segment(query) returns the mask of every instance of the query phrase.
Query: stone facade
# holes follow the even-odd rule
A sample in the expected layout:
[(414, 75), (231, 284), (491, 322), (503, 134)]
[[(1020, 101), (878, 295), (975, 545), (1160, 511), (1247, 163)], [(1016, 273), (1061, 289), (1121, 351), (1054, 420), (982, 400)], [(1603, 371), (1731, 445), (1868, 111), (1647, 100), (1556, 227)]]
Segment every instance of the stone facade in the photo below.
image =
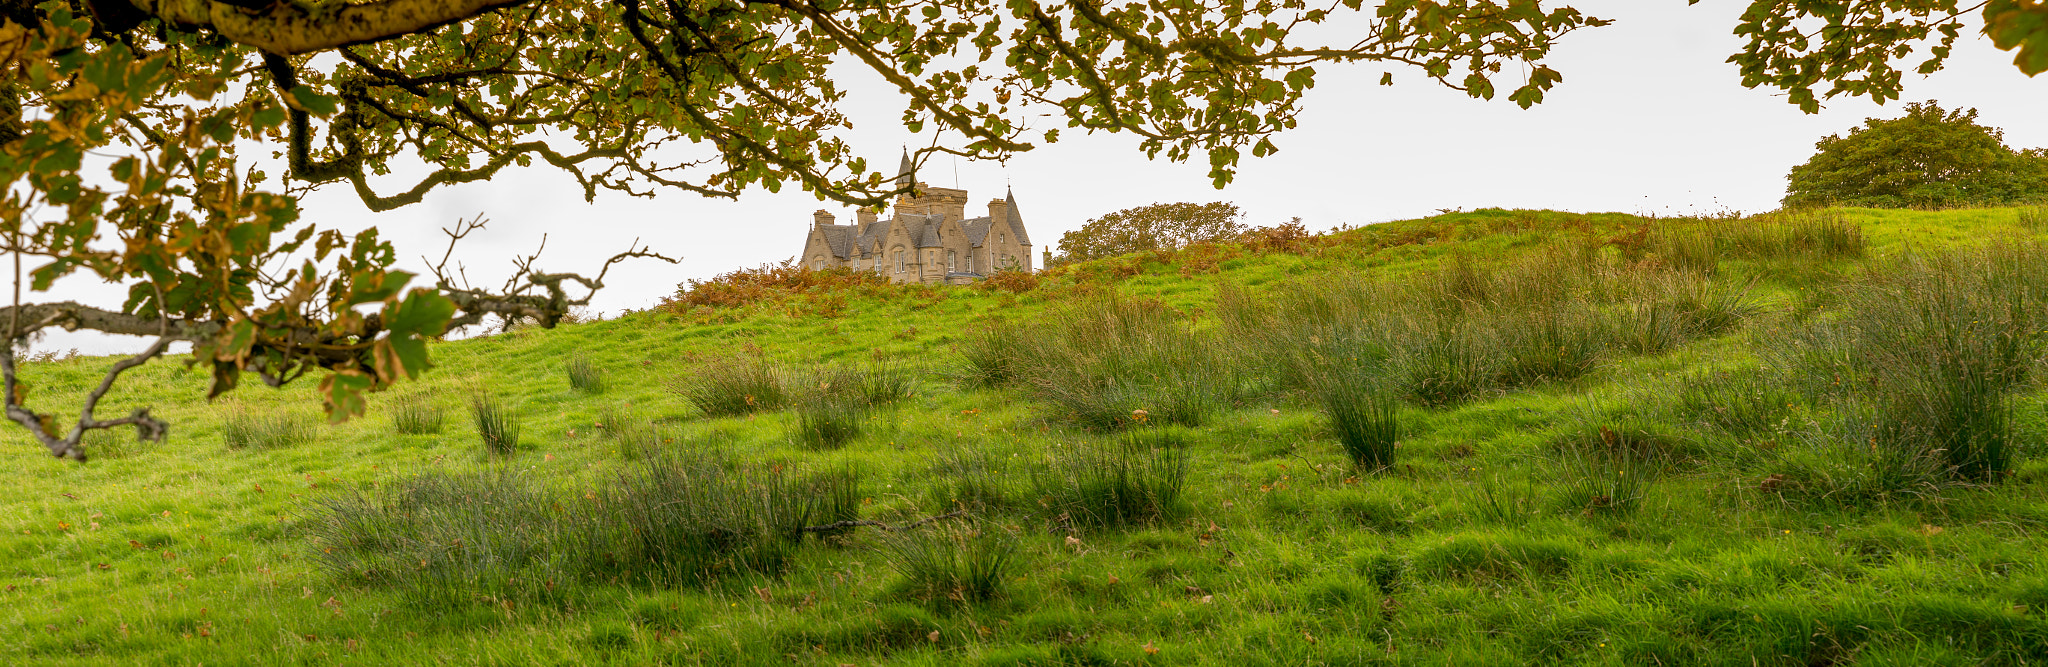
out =
[[(966, 190), (932, 187), (918, 182), (914, 196), (899, 196), (887, 220), (878, 220), (876, 211), (860, 210), (852, 224), (838, 224), (830, 211), (817, 210), (799, 261), (812, 269), (844, 267), (877, 272), (898, 283), (970, 283), (1004, 267), (1033, 271), (1031, 244), (1013, 193), (987, 203), (987, 216), (972, 218), (964, 216), (969, 199)], [(898, 180), (899, 186), (910, 184), (910, 163), (906, 154)]]

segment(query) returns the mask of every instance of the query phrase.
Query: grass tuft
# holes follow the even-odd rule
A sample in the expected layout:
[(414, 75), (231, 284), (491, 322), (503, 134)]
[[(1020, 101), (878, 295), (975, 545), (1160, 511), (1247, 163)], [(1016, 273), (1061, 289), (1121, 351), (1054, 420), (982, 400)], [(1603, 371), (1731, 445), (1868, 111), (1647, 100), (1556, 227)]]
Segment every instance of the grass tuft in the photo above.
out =
[(482, 447), (487, 455), (510, 455), (518, 449), (520, 434), (520, 422), (517, 414), (488, 391), (478, 389), (470, 396), (470, 409)]
[(229, 410), (223, 423), (223, 439), (230, 449), (277, 449), (311, 442), (315, 436), (313, 420), (306, 415), (284, 410), (255, 410), (243, 404)]
[(431, 394), (420, 391), (403, 394), (393, 399), (391, 418), (395, 432), (404, 435), (439, 434), (443, 428), (445, 416), (444, 410), (432, 400)]
[(700, 369), (694, 376), (674, 383), (672, 387), (705, 415), (711, 417), (740, 416), (779, 409), (786, 404), (787, 398), (784, 387), (783, 370), (775, 363), (764, 358), (749, 358), (742, 357), (716, 361)]
[(605, 392), (607, 375), (605, 369), (594, 362), (585, 354), (578, 352), (566, 363), (565, 370), (572, 389), (591, 394), (599, 394)]
[(1136, 449), (1118, 446), (1075, 448), (1035, 473), (1035, 491), (1048, 518), (1057, 526), (1116, 527), (1146, 524), (1180, 515), (1185, 508), (1182, 499), (1189, 459), (1184, 448)]
[(881, 549), (902, 580), (896, 585), (900, 594), (934, 607), (945, 607), (986, 602), (1001, 597), (1005, 589), (1005, 581), (1012, 578), (1019, 563), (1016, 538), (999, 528), (961, 524), (938, 524), (932, 527), (886, 534), (878, 540)]

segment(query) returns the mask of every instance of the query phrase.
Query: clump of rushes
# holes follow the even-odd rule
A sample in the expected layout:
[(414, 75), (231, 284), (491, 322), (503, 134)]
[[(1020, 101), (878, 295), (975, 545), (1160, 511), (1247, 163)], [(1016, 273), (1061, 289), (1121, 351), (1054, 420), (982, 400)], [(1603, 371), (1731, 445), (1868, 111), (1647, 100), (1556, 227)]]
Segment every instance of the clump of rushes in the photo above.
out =
[(1353, 463), (1364, 470), (1375, 472), (1393, 467), (1401, 431), (1398, 418), (1399, 402), (1390, 392), (1382, 390), (1373, 379), (1349, 373), (1325, 379), (1319, 383), (1317, 398), (1329, 420), (1331, 430)]
[(1042, 500), (1049, 519), (1059, 527), (1114, 527), (1148, 523), (1178, 515), (1185, 508), (1181, 498), (1186, 480), (1188, 461), (1185, 451), (1177, 447), (1140, 450), (1119, 446), (1081, 448), (1071, 451), (1037, 473), (1034, 480), (1036, 495)]
[(803, 398), (796, 402), (794, 419), (790, 423), (790, 437), (799, 445), (813, 449), (835, 449), (859, 437), (871, 412), (867, 405), (846, 398), (828, 395), (819, 395)]
[(708, 417), (737, 416), (780, 409), (787, 403), (782, 370), (768, 359), (743, 357), (714, 362), (705, 366), (695, 376), (675, 382), (673, 388)]
[(314, 438), (313, 421), (305, 415), (279, 410), (256, 410), (241, 406), (231, 410), (225, 421), (223, 434), (226, 445), (234, 449), (252, 448), (267, 449), (279, 448), (306, 443)]
[(412, 435), (423, 434), (437, 434), (441, 432), (445, 417), (443, 409), (433, 401), (431, 395), (424, 392), (413, 392), (397, 396), (392, 409), (392, 420), (395, 431), (400, 434)]
[(587, 355), (579, 352), (566, 363), (567, 376), (572, 389), (593, 394), (602, 393), (606, 387), (606, 372), (604, 368), (591, 361)]
[(316, 513), (308, 526), (316, 562), (342, 580), (393, 590), (411, 605), (454, 607), (482, 599), (530, 599), (557, 596), (579, 574), (565, 567), (575, 559), (564, 557), (578, 547), (559, 510), (561, 499), (550, 498), (536, 482), (509, 470), (455, 475), (431, 473), (389, 484), (369, 493), (358, 492), (329, 495), (315, 502)]
[(488, 392), (479, 390), (471, 396), (470, 407), (482, 445), (488, 454), (508, 455), (514, 452), (518, 445), (520, 426), (517, 415)]
[(984, 512), (1006, 508), (1012, 503), (1012, 486), (1009, 467), (1006, 460), (981, 450), (957, 449), (940, 453), (930, 471), (934, 482), (928, 489), (928, 499), (942, 512), (965, 509), (976, 512)]
[(857, 517), (860, 478), (850, 472), (828, 473), (796, 482), (780, 467), (758, 470), (736, 467), (714, 459), (655, 457), (621, 472), (602, 496), (603, 506), (612, 510), (595, 552), (608, 555), (607, 567), (625, 577), (660, 584), (700, 585), (736, 573), (779, 573), (800, 544), (805, 528)]
[(1015, 539), (999, 527), (961, 524), (939, 524), (926, 528), (886, 534), (878, 541), (891, 566), (902, 578), (898, 589), (906, 596), (932, 606), (943, 607), (985, 602), (1002, 596), (1004, 581), (1012, 576), (1018, 562)]

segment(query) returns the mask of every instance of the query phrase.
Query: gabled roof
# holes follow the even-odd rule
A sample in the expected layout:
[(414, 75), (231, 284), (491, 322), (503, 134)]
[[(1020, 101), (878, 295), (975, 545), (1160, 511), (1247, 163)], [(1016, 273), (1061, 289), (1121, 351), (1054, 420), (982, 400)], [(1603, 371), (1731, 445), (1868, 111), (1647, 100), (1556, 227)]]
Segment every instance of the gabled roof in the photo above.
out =
[(831, 225), (820, 227), (827, 245), (834, 256), (841, 259), (846, 259), (858, 252), (853, 246), (853, 234), (855, 230), (849, 226)]
[(1032, 245), (1025, 230), (1021, 214), (1016, 202), (1013, 190), (1006, 190), (1005, 205), (1007, 212), (1007, 221), (1011, 230), (1016, 236), (1021, 245)]
[(960, 221), (961, 227), (966, 235), (971, 247), (981, 247), (989, 231), (992, 227), (992, 220), (988, 217), (979, 217)]

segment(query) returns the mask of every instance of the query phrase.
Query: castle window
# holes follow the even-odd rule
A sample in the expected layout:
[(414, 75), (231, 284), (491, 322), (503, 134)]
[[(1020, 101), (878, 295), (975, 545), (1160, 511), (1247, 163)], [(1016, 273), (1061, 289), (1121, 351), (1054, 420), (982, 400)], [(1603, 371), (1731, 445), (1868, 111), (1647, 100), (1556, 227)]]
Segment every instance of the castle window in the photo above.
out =
[(897, 273), (903, 273), (905, 270), (905, 263), (904, 252), (901, 250), (896, 250), (894, 254), (894, 259)]
[(1006, 234), (999, 234), (999, 243), (1007, 243), (1007, 239)]
[(956, 256), (956, 252), (948, 249), (947, 254), (947, 260), (946, 264), (949, 272), (955, 270)]
[(966, 272), (970, 273), (974, 272), (974, 257), (971, 249), (967, 256), (965, 268)]

